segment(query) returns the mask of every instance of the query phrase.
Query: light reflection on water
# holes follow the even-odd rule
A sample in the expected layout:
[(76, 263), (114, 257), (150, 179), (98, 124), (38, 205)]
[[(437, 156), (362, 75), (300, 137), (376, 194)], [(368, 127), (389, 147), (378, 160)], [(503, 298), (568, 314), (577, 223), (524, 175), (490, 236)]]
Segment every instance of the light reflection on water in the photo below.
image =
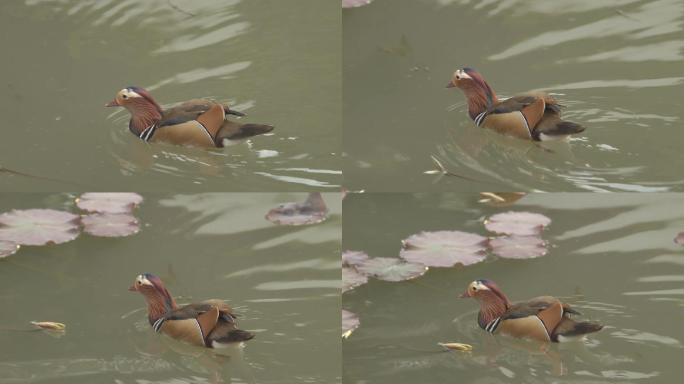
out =
[[(677, 194), (530, 194), (510, 206), (495, 208), (478, 203), (478, 194), (439, 194), (423, 193), (413, 195), (379, 194), (351, 195), (346, 198), (343, 248), (367, 251), (370, 256), (395, 257), (400, 249), (401, 240), (422, 230), (463, 230), (484, 235), (482, 220), (494, 213), (511, 210), (543, 213), (553, 220), (543, 235), (550, 243), (547, 256), (529, 260), (510, 260), (490, 258), (485, 262), (462, 268), (433, 268), (423, 277), (406, 282), (390, 283), (374, 280), (343, 295), (343, 307), (359, 315), (361, 325), (343, 344), (345, 381), (352, 383), (365, 380), (379, 383), (438, 382), (458, 377), (458, 382), (556, 382), (560, 383), (590, 380), (597, 383), (645, 379), (655, 382), (676, 381), (676, 368), (684, 340), (676, 314), (684, 304), (682, 285), (683, 247), (673, 242), (675, 237), (684, 227), (684, 211), (674, 208), (684, 206), (684, 197)], [(555, 295), (579, 310), (582, 318), (601, 322), (606, 328), (584, 340), (550, 345), (486, 334), (477, 325), (477, 306), (475, 302), (455, 298), (468, 283), (478, 277), (495, 280), (513, 301), (545, 294)], [(473, 345), (473, 352), (443, 352), (437, 342), (459, 342)]]
[[(348, 153), (344, 174), (349, 188), (376, 191), (446, 191), (519, 190), (532, 191), (653, 192), (682, 191), (684, 180), (673, 165), (681, 161), (681, 152), (674, 144), (682, 135), (681, 125), (684, 117), (679, 100), (684, 80), (681, 76), (684, 6), (677, 0), (643, 1), (562, 1), (558, 2), (435, 0), (411, 1), (399, 0), (393, 3), (380, 2), (344, 12), (345, 38), (345, 149)], [(479, 129), (467, 118), (464, 99), (460, 92), (443, 88), (455, 68), (471, 66), (479, 70), (498, 94), (509, 96), (533, 90), (546, 90), (559, 98), (565, 119), (587, 126), (586, 131), (565, 143), (526, 143)], [(442, 177), (423, 173), (434, 169), (433, 156), (450, 172), (464, 177)], [(405, 28), (418, 20), (424, 28)]]
[[(309, 227), (283, 227), (268, 222), (264, 216), (272, 208), (288, 201), (304, 201), (306, 193), (213, 193), (209, 194), (143, 194), (144, 200), (136, 214), (141, 222), (141, 232), (129, 238), (106, 239), (81, 236), (73, 242), (55, 246), (22, 247), (19, 253), (0, 261), (0, 305), (4, 308), (0, 328), (0, 383), (58, 382), (81, 383), (104, 382), (129, 383), (209, 383), (227, 382), (291, 383), (296, 375), (312, 383), (339, 382), (341, 360), (339, 334), (339, 253), (341, 237), (341, 197), (339, 193), (323, 193), (331, 215), (325, 222)], [(141, 272), (155, 273), (163, 280), (179, 305), (211, 298), (225, 300), (239, 316), (240, 327), (256, 333), (256, 337), (242, 349), (216, 351), (186, 345), (154, 333), (150, 327), (143, 298), (126, 290), (134, 277)], [(6, 194), (0, 198), (0, 213), (15, 208), (72, 208), (75, 194)], [(63, 337), (54, 338), (45, 332), (24, 332), (31, 320), (59, 321), (67, 325)]]

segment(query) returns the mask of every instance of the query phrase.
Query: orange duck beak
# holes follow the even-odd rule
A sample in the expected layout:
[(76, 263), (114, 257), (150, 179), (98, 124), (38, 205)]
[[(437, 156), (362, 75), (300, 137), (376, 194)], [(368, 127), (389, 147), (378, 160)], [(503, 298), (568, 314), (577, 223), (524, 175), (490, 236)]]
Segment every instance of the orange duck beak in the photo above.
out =
[(462, 294), (457, 297), (460, 298), (467, 298), (471, 297), (471, 296), (468, 289), (466, 289)]
[(134, 283), (133, 285), (131, 285), (128, 289), (129, 291), (133, 291), (133, 292), (137, 291), (137, 289)]
[(121, 106), (116, 99), (113, 100), (108, 103), (104, 105), (106, 106), (104, 107), (116, 107)]
[(446, 86), (446, 88), (451, 88), (455, 87), (454, 83), (452, 82), (454, 81), (449, 81), (449, 82)]

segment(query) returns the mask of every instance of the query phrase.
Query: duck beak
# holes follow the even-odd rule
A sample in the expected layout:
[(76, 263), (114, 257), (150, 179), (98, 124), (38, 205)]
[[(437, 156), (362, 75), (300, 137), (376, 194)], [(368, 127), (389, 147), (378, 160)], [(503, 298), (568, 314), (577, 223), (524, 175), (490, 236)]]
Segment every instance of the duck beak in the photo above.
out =
[(133, 292), (137, 291), (137, 287), (136, 289), (135, 285), (131, 285), (128, 289), (129, 291), (133, 291)]
[(469, 292), (468, 291), (467, 289), (466, 291), (462, 293), (462, 294), (457, 297), (459, 298), (469, 298), (470, 296)]
[(108, 103), (104, 105), (106, 106), (104, 107), (115, 107), (120, 106), (120, 105), (116, 99), (113, 100)]
[(446, 86), (446, 88), (452, 88), (456, 86), (454, 84), (453, 81), (450, 81)]

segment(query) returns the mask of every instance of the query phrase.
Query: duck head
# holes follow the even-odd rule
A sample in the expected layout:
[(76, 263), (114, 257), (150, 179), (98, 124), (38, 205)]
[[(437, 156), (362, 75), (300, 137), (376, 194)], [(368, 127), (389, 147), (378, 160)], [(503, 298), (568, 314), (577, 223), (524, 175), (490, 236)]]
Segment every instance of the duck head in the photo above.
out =
[(494, 91), (477, 71), (471, 68), (466, 67), (455, 71), (450, 81), (446, 87), (449, 88), (459, 88), (467, 98), (470, 116), (474, 119), (479, 113), (483, 112), (490, 106), (498, 102), (498, 100)]
[(511, 305), (509, 300), (496, 283), (490, 280), (483, 279), (473, 281), (469, 284), (464, 293), (459, 296), (461, 298), (474, 298), (480, 303), (480, 310), (479, 319), (480, 325), (485, 325), (494, 319), (502, 315)]
[(177, 306), (175, 301), (166, 288), (160, 278), (149, 273), (143, 273), (135, 278), (133, 284), (129, 287), (129, 291), (139, 292), (143, 295), (148, 305), (148, 315), (151, 322), (155, 321), (166, 313), (177, 308)]
[(127, 109), (131, 115), (131, 120), (129, 126), (134, 133), (140, 133), (146, 128), (154, 124), (160, 120), (162, 115), (162, 109), (147, 90), (136, 86), (130, 86), (118, 91), (113, 101), (104, 105), (107, 107), (123, 107)]

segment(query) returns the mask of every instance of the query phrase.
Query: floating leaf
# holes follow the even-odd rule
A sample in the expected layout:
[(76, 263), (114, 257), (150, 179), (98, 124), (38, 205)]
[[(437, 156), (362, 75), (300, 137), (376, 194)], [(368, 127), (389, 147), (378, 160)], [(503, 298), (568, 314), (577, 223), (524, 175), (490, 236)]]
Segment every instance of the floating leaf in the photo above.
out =
[(66, 327), (65, 324), (56, 322), (51, 322), (47, 321), (39, 322), (31, 321), (30, 323), (35, 326), (42, 329), (57, 331), (64, 331)]
[(17, 252), (20, 247), (19, 245), (13, 242), (0, 240), (0, 258), (3, 258), (11, 255)]
[(291, 226), (316, 224), (322, 222), (327, 218), (328, 210), (322, 197), (319, 192), (314, 192), (309, 194), (305, 202), (301, 203), (290, 202), (282, 204), (277, 207), (270, 210), (266, 215), (266, 219), (276, 224), (283, 225), (293, 225)]
[(342, 338), (348, 338), (354, 330), (358, 328), (360, 324), (359, 317), (355, 314), (349, 311), (342, 309)]
[(342, 270), (343, 292), (346, 292), (354, 288), (364, 284), (368, 282), (368, 277), (360, 273), (353, 268), (343, 267)]
[(342, 8), (353, 8), (362, 6), (370, 4), (373, 0), (342, 0)]
[(680, 232), (676, 237), (674, 240), (675, 242), (676, 243), (680, 245), (684, 245), (684, 232)]
[(81, 209), (89, 212), (108, 213), (130, 213), (143, 201), (143, 197), (136, 193), (91, 193), (83, 193), (79, 198), (76, 199), (76, 205)]
[(12, 242), (23, 245), (33, 245), (60, 244), (73, 240), (79, 235), (80, 229), (79, 216), (68, 212), (49, 209), (30, 209), (26, 210), (13, 210), (0, 215), (0, 240)]
[(493, 253), (502, 258), (519, 259), (526, 259), (539, 257), (543, 256), (547, 253), (546, 242), (538, 236), (508, 236), (506, 237), (500, 237), (492, 239), (490, 243)]
[(359, 251), (343, 251), (342, 254), (342, 258), (343, 264), (351, 266), (355, 266), (369, 259), (369, 257), (366, 253)]
[(508, 206), (512, 205), (527, 194), (524, 192), (480, 192), (480, 199), (478, 202), (487, 204), (491, 206), (500, 207)]
[(405, 262), (397, 258), (392, 258), (380, 257), (378, 258), (372, 258), (365, 261), (357, 266), (357, 270), (362, 273), (386, 281), (397, 282), (412, 279), (421, 276), (427, 271), (427, 267), (421, 264), (417, 264)]
[(536, 235), (540, 234), (543, 229), (551, 223), (551, 219), (541, 214), (526, 212), (507, 212), (493, 215), (489, 219), (485, 221), (485, 226), (489, 231), (500, 234), (528, 236)]
[(83, 216), (82, 220), (84, 227), (84, 232), (94, 236), (105, 237), (123, 237), (132, 235), (139, 232), (139, 222), (135, 217), (129, 214), (97, 213)]
[(422, 232), (411, 236), (402, 242), (403, 248), (400, 253), (400, 257), (412, 263), (419, 263), (427, 266), (436, 267), (451, 267), (457, 264), (468, 265), (483, 261), (486, 257), (486, 250), (487, 238), (476, 234), (458, 231), (437, 231), (433, 232)]
[(463, 343), (455, 343), (451, 342), (453, 343), (439, 343), (437, 344), (441, 346), (448, 350), (468, 351), (472, 351), (473, 348), (472, 345)]

